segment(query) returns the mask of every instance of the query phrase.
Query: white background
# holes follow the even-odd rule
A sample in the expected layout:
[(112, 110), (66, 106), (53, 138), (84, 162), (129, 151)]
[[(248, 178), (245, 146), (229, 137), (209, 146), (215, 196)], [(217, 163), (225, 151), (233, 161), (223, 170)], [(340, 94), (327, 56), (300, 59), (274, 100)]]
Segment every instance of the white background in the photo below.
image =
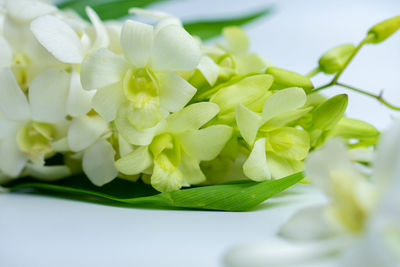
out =
[[(221, 266), (221, 258), (226, 250), (237, 244), (255, 240), (273, 239), (279, 226), (299, 207), (322, 201), (320, 195), (310, 186), (299, 185), (289, 191), (263, 204), (255, 211), (240, 213), (125, 208), (113, 207), (54, 198), (19, 194), (0, 194), (0, 266), (6, 267), (19, 266), (133, 266), (208, 267)], [(400, 13), (400, 1), (361, 0), (357, 1), (288, 0), (282, 1), (196, 0), (186, 1), (182, 0), (160, 4), (153, 7), (187, 19), (243, 14), (274, 3), (275, 10), (274, 14), (245, 28), (252, 40), (252, 49), (266, 57), (277, 66), (304, 73), (314, 68), (319, 56), (330, 47), (346, 42), (357, 42), (362, 39), (367, 29), (376, 22)], [(385, 98), (400, 105), (400, 32), (383, 44), (365, 47), (343, 75), (342, 81), (375, 93), (385, 88)], [(370, 98), (350, 93), (348, 113), (350, 117), (363, 119), (382, 129), (390, 125), (391, 116), (397, 115)], [(314, 81), (316, 86), (327, 79), (320, 74)], [(343, 89), (327, 90), (329, 95), (344, 91)]]

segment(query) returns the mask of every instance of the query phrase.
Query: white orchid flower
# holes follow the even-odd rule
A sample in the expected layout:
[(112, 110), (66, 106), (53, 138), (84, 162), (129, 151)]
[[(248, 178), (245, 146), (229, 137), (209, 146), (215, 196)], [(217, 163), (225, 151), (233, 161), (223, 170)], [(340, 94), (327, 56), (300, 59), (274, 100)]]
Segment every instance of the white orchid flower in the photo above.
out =
[(273, 178), (280, 178), (302, 170), (302, 160), (307, 156), (310, 145), (310, 138), (307, 132), (293, 127), (286, 127), (285, 125), (290, 122), (299, 118), (310, 110), (310, 108), (302, 108), (306, 102), (306, 95), (301, 88), (294, 87), (277, 91), (265, 101), (261, 115), (251, 110), (240, 104), (236, 107), (236, 121), (240, 132), (243, 138), (252, 149), (250, 155), (242, 167), (246, 176), (253, 180), (260, 181)]
[(2, 160), (0, 163), (0, 171), (11, 178), (19, 177), (25, 167), (31, 175), (45, 178), (50, 177), (44, 174), (49, 173), (54, 174), (53, 178), (63, 177), (69, 174), (69, 169), (65, 166), (44, 166), (44, 161), (47, 157), (59, 152), (64, 152), (68, 150), (66, 143), (66, 136), (68, 124), (66, 108), (70, 83), (68, 74), (62, 70), (50, 69), (41, 73), (33, 80), (29, 89), (29, 101), (17, 82), (10, 69), (2, 69), (0, 72), (0, 110), (1, 114), (0, 119), (0, 156)]
[[(35, 37), (42, 46), (61, 62), (68, 64), (81, 64), (83, 60), (88, 54), (101, 48), (108, 47), (110, 43), (109, 33), (106, 27), (101, 21), (97, 14), (88, 6), (86, 12), (92, 24), (90, 25), (82, 22), (77, 18), (72, 19), (61, 15), (57, 16), (53, 15), (44, 15), (34, 20), (31, 24), (31, 29)], [(73, 65), (71, 76), (74, 87), (71, 87), (71, 97), (75, 99), (75, 106), (68, 108), (71, 115), (75, 117), (85, 115), (92, 107), (91, 102), (95, 92), (89, 91), (83, 89), (80, 80), (79, 72), (80, 65)], [(82, 24), (85, 26), (74, 26)]]
[(142, 131), (149, 128), (155, 127), (168, 112), (175, 112), (183, 108), (195, 94), (196, 89), (173, 71), (193, 70), (199, 62), (201, 54), (198, 46), (191, 36), (180, 26), (173, 24), (166, 25), (157, 31), (153, 26), (130, 20), (126, 20), (123, 26), (121, 34), (121, 42), (123, 57), (117, 55), (106, 49), (101, 49), (88, 56), (82, 64), (81, 75), (81, 80), (84, 88), (88, 90), (98, 89), (93, 101), (93, 107), (102, 117), (108, 121), (114, 120), (120, 107), (126, 105), (126, 115), (130, 122), (132, 130)]
[(56, 7), (42, 1), (30, 0), (4, 0), (4, 12), (5, 12), (2, 30), (3, 30), (0, 40), (0, 68), (11, 68), (20, 86), (23, 90), (27, 90), (32, 79), (39, 73), (47, 68), (58, 67), (62, 67), (62, 64), (58, 61), (39, 44), (33, 35), (30, 29), (30, 25), (31, 21), (41, 16), (48, 14), (54, 14), (58, 11)]
[[(182, 26), (182, 22), (179, 18), (167, 13), (158, 11), (144, 9), (138, 8), (130, 8), (129, 13), (137, 15), (143, 17), (152, 19), (158, 21), (155, 31), (159, 31), (163, 27), (173, 24), (175, 25)], [(197, 68), (204, 77), (210, 86), (215, 84), (218, 78), (219, 68), (217, 64), (212, 60), (212, 58), (206, 55), (203, 55), (200, 60)], [(203, 45), (201, 39), (195, 39), (202, 50)], [(225, 52), (221, 49), (221, 53), (224, 54)]]
[[(369, 267), (382, 266), (388, 267), (400, 266), (400, 212), (399, 208), (400, 172), (400, 154), (398, 148), (400, 144), (400, 124), (396, 123), (382, 138), (379, 144), (371, 177), (366, 177), (350, 159), (351, 155), (347, 152), (343, 144), (337, 140), (331, 140), (321, 150), (311, 153), (307, 161), (306, 168), (307, 177), (327, 194), (329, 201), (327, 205), (305, 208), (294, 215), (291, 220), (281, 228), (280, 235), (286, 238), (285, 243), (265, 242), (254, 243), (237, 247), (226, 255), (226, 264), (231, 267), (246, 266), (328, 266), (332, 267), (347, 266), (365, 266)], [(270, 248), (281, 244), (279, 253), (274, 253)]]
[[(139, 146), (132, 152), (119, 159), (116, 163), (117, 168), (122, 174), (133, 175), (138, 174), (150, 169), (152, 186), (162, 192), (168, 192), (177, 190), (183, 186), (202, 183), (206, 179), (199, 166), (200, 161), (205, 161), (214, 159), (220, 152), (231, 136), (232, 132), (232, 128), (225, 125), (215, 125), (200, 129), (205, 124), (210, 120), (218, 113), (219, 109), (218, 105), (207, 102), (203, 102), (190, 105), (179, 111), (170, 115), (163, 124), (163, 127), (159, 129), (155, 135), (147, 145)], [(121, 122), (116, 123), (130, 123), (127, 121)]]

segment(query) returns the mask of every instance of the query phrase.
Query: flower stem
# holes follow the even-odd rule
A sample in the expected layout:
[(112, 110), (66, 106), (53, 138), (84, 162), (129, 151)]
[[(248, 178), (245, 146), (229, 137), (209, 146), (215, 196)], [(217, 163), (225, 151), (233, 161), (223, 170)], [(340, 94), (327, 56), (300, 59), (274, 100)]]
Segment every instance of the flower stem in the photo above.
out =
[(343, 67), (334, 77), (332, 81), (332, 84), (336, 84), (339, 78), (343, 72), (355, 56), (364, 45), (369, 42), (372, 37), (373, 39), (373, 35), (372, 34), (368, 34), (358, 45), (350, 56), (346, 61)]
[(318, 66), (317, 68), (316, 68), (312, 70), (304, 76), (308, 77), (306, 78), (311, 78), (321, 72)]
[(400, 107), (393, 105), (388, 102), (382, 97), (382, 93), (377, 95), (354, 87), (346, 84), (340, 83), (336, 83), (336, 85), (343, 87), (348, 89), (365, 95), (376, 99), (378, 101), (388, 107), (394, 110), (400, 111)]

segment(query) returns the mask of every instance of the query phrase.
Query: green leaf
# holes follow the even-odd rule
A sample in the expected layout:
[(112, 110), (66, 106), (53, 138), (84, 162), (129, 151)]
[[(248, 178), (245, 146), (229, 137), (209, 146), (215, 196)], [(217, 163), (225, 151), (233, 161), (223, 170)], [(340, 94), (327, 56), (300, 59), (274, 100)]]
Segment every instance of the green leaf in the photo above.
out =
[(261, 10), (253, 13), (238, 17), (234, 18), (222, 19), (215, 19), (205, 20), (190, 22), (184, 22), (184, 28), (191, 34), (200, 37), (203, 41), (220, 35), (224, 27), (231, 26), (240, 26), (248, 23), (272, 13), (272, 8), (265, 8)]
[(133, 7), (141, 8), (158, 2), (167, 1), (165, 0), (68, 0), (58, 3), (57, 6), (61, 9), (71, 9), (78, 13), (84, 19), (88, 20), (85, 9), (87, 5), (94, 9), (101, 19), (104, 20), (117, 19), (122, 17), (128, 15), (128, 10)]
[(146, 206), (160, 207), (198, 209), (230, 211), (245, 211), (253, 208), (267, 199), (279, 193), (300, 181), (304, 177), (302, 173), (297, 173), (278, 180), (259, 182), (247, 181), (218, 185), (197, 187), (166, 193), (159, 193), (150, 186), (140, 182), (134, 182), (118, 179), (102, 187), (97, 187), (93, 185), (85, 178), (81, 176), (72, 177), (52, 183), (36, 181), (28, 178), (16, 180), (4, 186), (11, 191), (25, 191), (29, 189), (37, 190), (47, 192), (53, 192), (73, 194), (77, 198), (81, 200), (86, 200), (90, 197), (97, 197), (119, 203), (124, 203), (130, 206)]

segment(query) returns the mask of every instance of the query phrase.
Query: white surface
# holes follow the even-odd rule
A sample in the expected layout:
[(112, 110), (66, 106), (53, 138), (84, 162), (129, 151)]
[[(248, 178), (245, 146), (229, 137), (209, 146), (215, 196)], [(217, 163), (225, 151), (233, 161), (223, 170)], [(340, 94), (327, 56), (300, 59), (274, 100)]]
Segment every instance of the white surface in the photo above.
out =
[[(242, 213), (190, 211), (156, 210), (120, 208), (53, 198), (19, 194), (0, 194), (0, 265), (5, 267), (22, 266), (134, 266), (209, 267), (220, 266), (220, 260), (225, 250), (238, 243), (274, 237), (280, 223), (284, 222), (298, 207), (322, 200), (311, 187), (299, 185), (292, 191), (304, 193), (287, 194), (273, 199), (255, 211)], [(304, 73), (312, 69), (320, 54), (335, 45), (344, 42), (356, 42), (363, 38), (364, 33), (372, 24), (399, 13), (400, 1), (389, 1), (323, 1), (319, 0), (299, 1), (276, 1), (276, 11), (274, 15), (247, 28), (253, 43), (253, 49), (273, 61), (276, 65)], [(394, 103), (400, 103), (400, 32), (386, 42), (378, 46), (369, 46), (364, 49), (343, 76), (343, 81), (356, 86), (377, 92), (385, 87), (385, 95)], [(192, 17), (213, 16), (219, 14), (235, 14), (256, 9), (274, 1), (260, 1), (184, 0), (157, 5), (161, 9), (173, 13), (187, 19)], [(395, 114), (371, 99), (351, 93), (348, 115), (367, 120), (382, 129), (390, 123), (390, 114)], [(325, 78), (317, 77), (317, 84)]]

